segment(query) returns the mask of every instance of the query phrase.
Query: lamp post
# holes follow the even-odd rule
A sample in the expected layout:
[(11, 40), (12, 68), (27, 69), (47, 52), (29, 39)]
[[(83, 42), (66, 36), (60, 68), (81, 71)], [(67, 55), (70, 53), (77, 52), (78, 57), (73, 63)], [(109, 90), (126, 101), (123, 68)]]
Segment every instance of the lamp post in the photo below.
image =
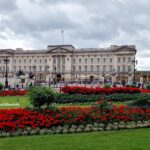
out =
[(43, 73), (38, 74), (40, 75), (40, 86), (41, 86), (42, 74)]
[(55, 73), (55, 79), (56, 77), (56, 67), (53, 69), (55, 70), (54, 75)]
[(75, 74), (76, 80), (77, 82), (77, 71)]
[(103, 69), (102, 75), (104, 79), (104, 81), (103, 81), (105, 85), (105, 71)]
[(56, 66), (54, 69), (54, 87), (56, 84)]
[(132, 59), (132, 63), (134, 64), (134, 68), (133, 77), (133, 81), (135, 84), (135, 67), (138, 61), (136, 59), (135, 61), (135, 57), (133, 61)]
[(115, 79), (116, 71), (113, 67), (112, 73), (113, 81), (111, 82), (115, 82)]
[(49, 88), (50, 86), (50, 75), (49, 77)]
[(35, 65), (31, 68), (33, 68), (34, 76), (35, 76), (34, 81), (34, 87), (36, 84), (36, 77), (35, 72), (36, 66)]
[[(47, 66), (46, 67), (46, 73), (47, 71), (46, 75), (46, 79), (47, 79), (47, 73), (49, 75), (49, 69), (51, 67)], [(49, 76), (48, 83), (49, 87), (50, 85), (50, 76)], [(48, 80), (44, 80), (46, 81)]]
[(5, 72), (6, 70), (5, 75), (5, 89), (9, 88), (8, 87), (8, 72), (7, 68), (9, 67), (7, 67), (9, 60), (7, 56), (4, 60), (5, 65), (6, 63), (6, 67)]

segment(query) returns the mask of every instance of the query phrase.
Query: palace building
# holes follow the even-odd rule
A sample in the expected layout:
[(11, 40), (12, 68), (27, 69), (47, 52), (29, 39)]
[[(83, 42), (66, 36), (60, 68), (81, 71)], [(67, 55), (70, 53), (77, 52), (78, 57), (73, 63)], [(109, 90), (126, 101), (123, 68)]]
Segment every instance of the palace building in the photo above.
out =
[(6, 69), (6, 65), (4, 62), (5, 57), (9, 60), (7, 68), (9, 79), (14, 78), (12, 79), (18, 78), (16, 75), (19, 70), (23, 71), (25, 75), (26, 83), (29, 79), (29, 74), (31, 73), (35, 75), (34, 77), (37, 81), (41, 80), (44, 82), (55, 80), (59, 81), (82, 80), (98, 80), (102, 81), (107, 80), (112, 81), (118, 81), (122, 82), (123, 81), (128, 82), (133, 80), (134, 75), (135, 63), (136, 49), (134, 45), (124, 45), (120, 46), (112, 45), (107, 48), (76, 48), (71, 45), (48, 45), (47, 49), (31, 50), (23, 50), (22, 48), (12, 49), (0, 49), (0, 77), (5, 78)]

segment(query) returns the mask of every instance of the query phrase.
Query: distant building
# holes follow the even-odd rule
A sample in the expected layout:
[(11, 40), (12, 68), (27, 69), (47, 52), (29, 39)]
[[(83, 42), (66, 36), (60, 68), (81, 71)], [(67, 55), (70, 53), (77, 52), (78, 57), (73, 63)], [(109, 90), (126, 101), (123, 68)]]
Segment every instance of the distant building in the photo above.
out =
[(8, 65), (9, 77), (15, 79), (18, 71), (21, 70), (24, 72), (27, 80), (28, 77), (31, 72), (37, 76), (36, 80), (41, 80), (41, 76), (45, 76), (45, 81), (56, 80), (58, 81), (63, 80), (98, 80), (105, 81), (103, 80), (126, 82), (133, 80), (134, 72), (134, 63), (131, 61), (135, 60), (136, 50), (135, 45), (126, 45), (120, 46), (112, 45), (107, 48), (76, 48), (71, 45), (48, 45), (47, 49), (35, 50), (24, 50), (21, 48), (15, 50), (11, 49), (0, 49), (0, 77), (4, 77), (6, 69), (3, 59), (6, 57), (10, 60)]
[(150, 71), (136, 71), (135, 75), (135, 79), (138, 83), (139, 82), (145, 83), (150, 82)]

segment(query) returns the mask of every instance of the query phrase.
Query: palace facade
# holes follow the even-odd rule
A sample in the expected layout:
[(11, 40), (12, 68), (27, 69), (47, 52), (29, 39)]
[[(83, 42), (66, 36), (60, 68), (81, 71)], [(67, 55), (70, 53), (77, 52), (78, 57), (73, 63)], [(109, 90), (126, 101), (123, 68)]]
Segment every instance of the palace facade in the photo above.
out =
[(21, 48), (17, 48), (16, 50), (12, 49), (0, 49), (0, 77), (3, 78), (5, 77), (6, 69), (6, 65), (3, 60), (7, 57), (8, 61), (9, 60), (7, 68), (9, 78), (14, 78), (12, 79), (18, 78), (16, 75), (19, 70), (23, 71), (25, 75), (26, 83), (29, 79), (29, 74), (32, 73), (35, 75), (34, 79), (38, 81), (41, 80), (43, 82), (55, 80), (59, 81), (61, 80), (65, 81), (70, 80), (98, 80), (105, 81), (103, 80), (116, 81), (120, 81), (120, 82), (124, 81), (128, 82), (133, 80), (135, 65), (134, 60), (135, 62), (136, 51), (137, 51), (134, 45), (124, 45), (120, 46), (112, 45), (107, 48), (76, 48), (71, 45), (48, 45), (47, 49), (39, 50), (24, 50)]

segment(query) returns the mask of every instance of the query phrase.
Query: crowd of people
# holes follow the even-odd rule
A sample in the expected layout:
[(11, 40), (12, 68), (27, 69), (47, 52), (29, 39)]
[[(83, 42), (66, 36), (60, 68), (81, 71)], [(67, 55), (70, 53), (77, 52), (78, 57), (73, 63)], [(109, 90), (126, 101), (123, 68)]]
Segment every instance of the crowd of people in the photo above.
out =
[(133, 87), (142, 88), (146, 88), (146, 85), (150, 84), (150, 82), (145, 83), (135, 82), (136, 83), (132, 82), (128, 83), (124, 81), (120, 82), (105, 81), (103, 82), (98, 80), (95, 80), (91, 81), (68, 81), (52, 82), (54, 81), (43, 83), (36, 83), (32, 82), (28, 83), (23, 83), (19, 82), (19, 83), (10, 84), (8, 85), (8, 89), (17, 89), (15, 90), (24, 89), (28, 89), (29, 87), (36, 86), (50, 86), (54, 88), (56, 88), (63, 87), (68, 85), (69, 86), (79, 86), (96, 87), (104, 87), (105, 85), (109, 85), (111, 87), (131, 87), (129, 86)]

